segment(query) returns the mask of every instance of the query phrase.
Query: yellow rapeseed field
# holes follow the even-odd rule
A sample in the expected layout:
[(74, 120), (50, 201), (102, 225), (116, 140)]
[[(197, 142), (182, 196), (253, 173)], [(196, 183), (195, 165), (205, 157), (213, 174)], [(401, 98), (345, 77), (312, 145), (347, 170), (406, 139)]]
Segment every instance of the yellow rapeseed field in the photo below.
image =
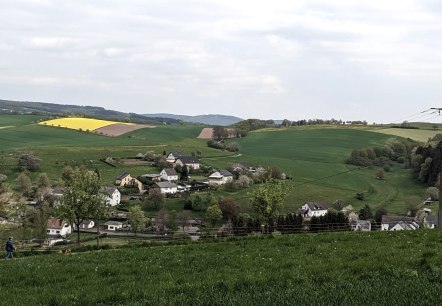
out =
[(60, 127), (78, 130), (80, 129), (84, 131), (93, 131), (99, 128), (118, 123), (121, 124), (134, 125), (131, 123), (124, 123), (104, 120), (84, 118), (61, 118), (59, 119), (50, 120), (38, 123), (41, 125)]

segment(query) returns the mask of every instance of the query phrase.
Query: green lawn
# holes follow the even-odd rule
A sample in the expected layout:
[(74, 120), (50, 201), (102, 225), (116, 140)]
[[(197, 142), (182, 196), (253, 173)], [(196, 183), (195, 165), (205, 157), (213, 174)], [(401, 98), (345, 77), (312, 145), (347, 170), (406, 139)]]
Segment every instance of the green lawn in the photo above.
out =
[(373, 129), (374, 132), (382, 133), (384, 134), (408, 138), (418, 141), (425, 142), (430, 138), (431, 138), (438, 134), (441, 134), (442, 132), (441, 130), (427, 129), (409, 129), (393, 128), (389, 128), (387, 129)]
[(21, 258), (14, 261), (0, 260), (0, 268), (4, 277), (0, 277), (0, 299), (13, 305), (229, 305), (437, 305), (442, 298), (442, 240), (439, 231), (422, 230), (406, 232), (345, 233), (303, 234), (298, 235), (234, 239), (215, 242), (198, 242), (179, 245), (148, 247), (126, 246), (122, 249), (64, 255), (56, 254)]

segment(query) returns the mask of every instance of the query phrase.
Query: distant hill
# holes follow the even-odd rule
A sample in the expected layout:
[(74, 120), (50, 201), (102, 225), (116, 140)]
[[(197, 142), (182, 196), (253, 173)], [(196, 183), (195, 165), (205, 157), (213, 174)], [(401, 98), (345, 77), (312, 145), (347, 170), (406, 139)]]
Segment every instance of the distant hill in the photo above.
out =
[(112, 110), (108, 110), (102, 107), (92, 106), (88, 106), (70, 105), (51, 103), (20, 101), (0, 100), (0, 114), (27, 114), (50, 115), (82, 115), (86, 117), (91, 117), (99, 119), (103, 119), (119, 121), (127, 121), (137, 123), (151, 124), (174, 123), (179, 123), (179, 120), (174, 118), (153, 116), (148, 118), (145, 116), (133, 113), (126, 113)]
[(175, 119), (180, 120), (191, 123), (200, 123), (210, 125), (228, 126), (239, 122), (244, 120), (238, 117), (225, 115), (215, 114), (199, 115), (195, 116), (181, 115), (162, 113), (158, 113), (156, 114), (144, 114), (144, 116), (151, 118), (155, 117), (159, 117)]

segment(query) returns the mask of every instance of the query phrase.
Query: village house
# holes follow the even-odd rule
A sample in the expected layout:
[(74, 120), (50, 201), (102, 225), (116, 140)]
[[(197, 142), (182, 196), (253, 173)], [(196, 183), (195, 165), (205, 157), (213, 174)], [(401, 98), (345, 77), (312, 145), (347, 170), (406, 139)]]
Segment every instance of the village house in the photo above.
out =
[(200, 169), (201, 164), (198, 158), (193, 156), (184, 156), (177, 158), (175, 162), (176, 165), (184, 166), (185, 165), (189, 168), (196, 170)]
[(47, 223), (47, 234), (51, 235), (55, 235), (65, 237), (70, 234), (71, 234), (72, 230), (72, 227), (65, 221), (58, 219), (54, 218), (50, 218)]
[(230, 167), (233, 172), (240, 174), (245, 174), (249, 172), (252, 173), (256, 171), (256, 169), (255, 168), (245, 164), (239, 163), (235, 163)]
[(324, 216), (328, 211), (328, 209), (326, 205), (322, 203), (318, 202), (307, 202), (298, 210), (297, 214), (301, 214), (304, 218), (310, 218), (314, 216), (318, 217), (320, 216)]
[(161, 179), (165, 181), (174, 182), (178, 181), (178, 175), (175, 169), (173, 168), (164, 168), (160, 173)]
[(353, 220), (351, 221), (350, 222), (351, 230), (354, 231), (371, 231), (371, 222), (368, 220)]
[(101, 193), (105, 195), (106, 203), (106, 204), (110, 206), (114, 206), (120, 204), (121, 199), (121, 195), (120, 191), (116, 188), (115, 187), (103, 186), (100, 191), (101, 191)]
[(424, 228), (433, 229), (437, 227), (438, 227), (438, 217), (434, 215), (425, 215), (422, 222), (422, 227)]
[[(81, 222), (79, 226), (80, 230), (83, 229), (91, 229), (95, 226), (95, 222), (92, 220), (90, 220), (86, 219)], [(73, 226), (75, 231), (77, 228), (75, 224)]]
[(109, 231), (116, 231), (117, 229), (121, 229), (123, 227), (123, 223), (118, 221), (108, 221), (104, 223), (104, 227), (105, 225)]
[(383, 215), (382, 218), (381, 226), (381, 230), (386, 231), (410, 230), (415, 230), (419, 228), (420, 227), (418, 223), (415, 218), (410, 217), (406, 216), (401, 216)]
[(208, 181), (209, 185), (223, 185), (225, 184), (233, 181), (233, 174), (226, 170), (221, 170), (212, 174), (208, 177)]
[(423, 215), (420, 216), (420, 218), (418, 218), (419, 222), (423, 228), (433, 229), (437, 227), (438, 227), (438, 218), (436, 215), (432, 215), (431, 213), (431, 209), (427, 208), (424, 208), (423, 211)]
[(154, 188), (158, 188), (162, 194), (173, 194), (177, 193), (178, 186), (174, 183), (168, 182), (157, 182), (151, 187)]
[(136, 178), (132, 178), (130, 174), (128, 173), (123, 173), (116, 178), (115, 185), (122, 187), (132, 187), (136, 188), (140, 191), (142, 191), (143, 187), (142, 183), (137, 179)]
[(176, 159), (179, 158), (183, 157), (186, 155), (182, 152), (169, 152), (169, 153), (166, 158), (166, 161), (173, 164), (174, 162), (175, 164)]

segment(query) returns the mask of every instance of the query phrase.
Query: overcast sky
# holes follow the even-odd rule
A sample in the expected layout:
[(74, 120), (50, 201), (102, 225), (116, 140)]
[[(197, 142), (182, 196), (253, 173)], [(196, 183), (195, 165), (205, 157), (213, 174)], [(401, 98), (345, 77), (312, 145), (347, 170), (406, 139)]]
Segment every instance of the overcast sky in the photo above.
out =
[[(37, 101), (67, 104), (94, 105), (126, 112), (147, 113), (164, 112), (191, 115), (215, 113), (233, 115), (244, 118), (283, 119), (335, 118), (346, 120), (366, 120), (370, 122), (398, 122), (431, 107), (442, 107), (442, 0), (401, 0), (363, 1), (353, 0), (315, 1), (291, 0), (287, 1), (231, 0), (143, 0), (71, 0), (0, 0), (0, 99)], [(419, 119), (441, 122), (440, 118), (429, 115)]]

